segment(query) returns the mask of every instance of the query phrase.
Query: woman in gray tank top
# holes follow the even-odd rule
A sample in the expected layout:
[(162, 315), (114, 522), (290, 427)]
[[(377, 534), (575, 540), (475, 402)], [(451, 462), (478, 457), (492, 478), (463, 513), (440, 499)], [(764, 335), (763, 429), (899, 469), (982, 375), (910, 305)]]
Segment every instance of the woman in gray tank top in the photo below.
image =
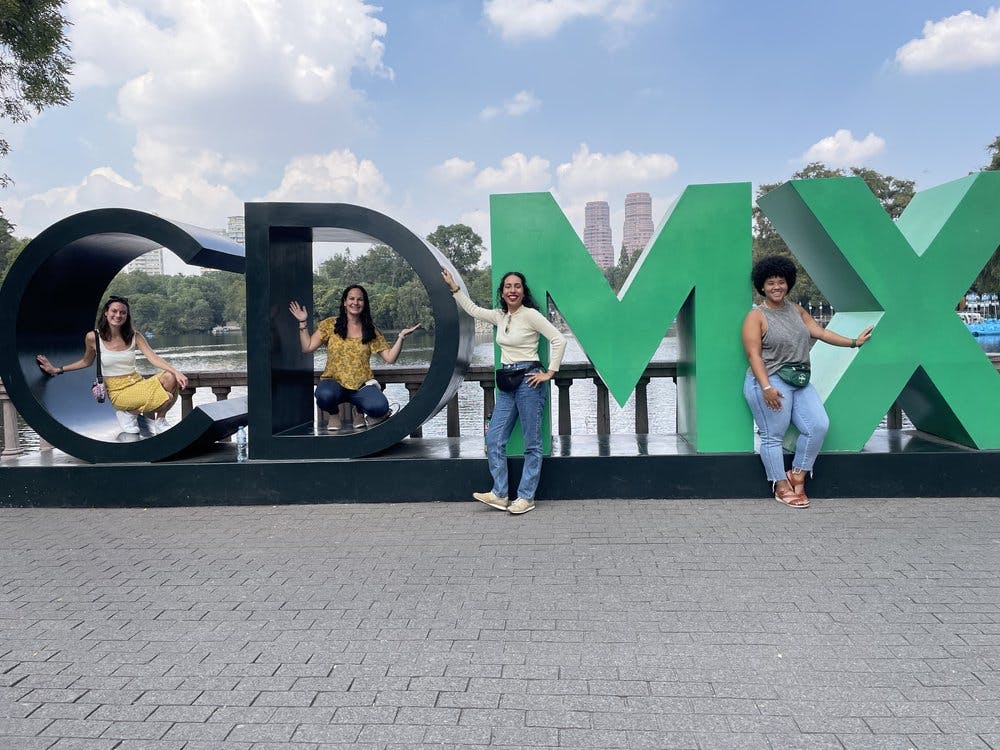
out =
[[(789, 365), (799, 365), (800, 372), (808, 372), (809, 354), (813, 338), (835, 346), (860, 347), (869, 340), (873, 327), (868, 327), (853, 340), (820, 326), (802, 307), (786, 299), (797, 278), (796, 268), (788, 258), (768, 255), (755, 263), (751, 274), (754, 287), (763, 298), (763, 303), (754, 307), (746, 316), (742, 329), (742, 339), (749, 363), (743, 391), (760, 433), (760, 454), (768, 479), (772, 484), (775, 499), (792, 508), (806, 508), (810, 504), (805, 492), (805, 473), (811, 473), (829, 426), (829, 420), (818, 392), (809, 382), (794, 384), (787, 382), (778, 373)], [(791, 469), (786, 471), (782, 446), (785, 434), (792, 423), (799, 431)]]

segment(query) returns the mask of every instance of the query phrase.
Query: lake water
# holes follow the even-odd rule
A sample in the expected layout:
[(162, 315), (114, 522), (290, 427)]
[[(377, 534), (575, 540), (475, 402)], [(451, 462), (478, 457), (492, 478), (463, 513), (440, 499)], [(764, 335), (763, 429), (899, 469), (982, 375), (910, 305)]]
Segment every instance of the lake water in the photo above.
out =
[[(182, 371), (246, 371), (246, 342), (243, 333), (228, 333), (154, 337), (151, 342), (156, 351)], [(647, 389), (650, 433), (658, 434), (674, 433), (676, 422), (676, 388), (669, 378), (652, 379)], [(596, 387), (591, 380), (576, 380), (570, 390), (572, 432), (576, 434), (596, 434)], [(483, 390), (477, 383), (465, 382), (459, 388), (459, 408), (462, 435), (480, 434), (483, 430)], [(419, 330), (408, 338), (396, 366), (428, 365), (433, 351), (433, 336)], [(631, 433), (635, 432), (633, 395), (623, 408), (611, 398), (610, 413), (612, 432)], [(673, 361), (677, 358), (678, 340), (673, 325), (653, 355), (652, 361)], [(478, 336), (473, 355), (474, 364), (493, 364), (493, 346), (491, 336)], [(424, 425), (424, 436), (446, 436), (446, 416), (443, 410)], [(403, 407), (407, 403), (408, 394), (403, 384), (390, 384), (385, 388), (389, 401)], [(572, 363), (588, 361), (575, 339), (569, 337), (564, 363)], [(29, 450), (38, 447), (38, 437), (22, 421), (19, 425), (22, 445)], [(984, 336), (976, 339), (985, 352), (1000, 353), (1000, 336)], [(194, 400), (197, 405), (215, 400), (209, 388), (198, 390)], [(552, 398), (552, 429), (558, 424), (558, 399)], [(324, 350), (315, 354), (316, 369), (322, 369), (325, 359)], [(179, 401), (168, 418), (175, 423), (181, 418)], [(246, 388), (234, 388), (231, 397), (246, 395)], [(386, 331), (386, 336), (392, 342), (395, 332)]]

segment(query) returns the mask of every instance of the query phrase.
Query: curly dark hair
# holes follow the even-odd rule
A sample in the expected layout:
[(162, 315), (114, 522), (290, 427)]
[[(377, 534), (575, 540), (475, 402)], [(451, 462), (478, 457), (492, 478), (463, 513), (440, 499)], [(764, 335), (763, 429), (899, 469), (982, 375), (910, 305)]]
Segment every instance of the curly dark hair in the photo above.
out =
[(338, 314), (334, 324), (334, 333), (342, 339), (347, 339), (348, 316), (345, 304), (346, 298), (351, 290), (358, 289), (362, 293), (364, 305), (360, 315), (360, 320), (362, 327), (362, 343), (366, 344), (375, 340), (377, 333), (370, 310), (369, 297), (367, 290), (359, 284), (354, 284), (344, 289), (341, 298)]
[(126, 319), (120, 328), (120, 334), (127, 345), (131, 346), (134, 335), (134, 331), (132, 323), (131, 308), (128, 299), (114, 295), (111, 295), (104, 304), (99, 315), (97, 326), (101, 339), (105, 341), (110, 341), (111, 337), (111, 329), (106, 314), (111, 304), (115, 303), (119, 303), (125, 306), (127, 311)]
[(506, 279), (510, 276), (516, 276), (521, 281), (523, 289), (523, 306), (538, 310), (539, 307), (532, 295), (529, 287), (523, 274), (517, 271), (511, 271), (506, 273), (502, 276), (496, 292), (496, 296), (497, 306), (501, 308), (504, 312), (508, 311), (507, 304), (503, 297), (503, 286)]
[(782, 277), (786, 281), (789, 293), (797, 281), (797, 270), (793, 262), (784, 256), (772, 255), (763, 257), (756, 262), (753, 266), (751, 274), (752, 283), (757, 292), (763, 296), (763, 283), (769, 278), (776, 277)]

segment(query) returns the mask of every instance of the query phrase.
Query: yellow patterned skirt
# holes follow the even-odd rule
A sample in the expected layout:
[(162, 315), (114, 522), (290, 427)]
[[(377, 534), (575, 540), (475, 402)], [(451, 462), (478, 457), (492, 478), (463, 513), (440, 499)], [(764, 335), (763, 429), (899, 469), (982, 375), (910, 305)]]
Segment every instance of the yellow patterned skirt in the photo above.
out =
[(137, 372), (127, 375), (104, 378), (109, 399), (117, 410), (146, 413), (154, 411), (168, 401), (171, 396), (164, 388), (159, 379), (159, 373), (145, 378)]

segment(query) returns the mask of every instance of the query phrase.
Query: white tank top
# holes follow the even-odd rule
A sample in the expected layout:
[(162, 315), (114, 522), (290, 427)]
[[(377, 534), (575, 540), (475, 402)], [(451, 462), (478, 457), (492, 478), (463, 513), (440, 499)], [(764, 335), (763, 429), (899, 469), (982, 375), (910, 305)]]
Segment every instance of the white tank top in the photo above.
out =
[(107, 349), (104, 340), (97, 336), (100, 343), (102, 374), (107, 377), (115, 377), (132, 374), (137, 371), (136, 362), (136, 345), (134, 336), (132, 343), (126, 350), (114, 351)]

